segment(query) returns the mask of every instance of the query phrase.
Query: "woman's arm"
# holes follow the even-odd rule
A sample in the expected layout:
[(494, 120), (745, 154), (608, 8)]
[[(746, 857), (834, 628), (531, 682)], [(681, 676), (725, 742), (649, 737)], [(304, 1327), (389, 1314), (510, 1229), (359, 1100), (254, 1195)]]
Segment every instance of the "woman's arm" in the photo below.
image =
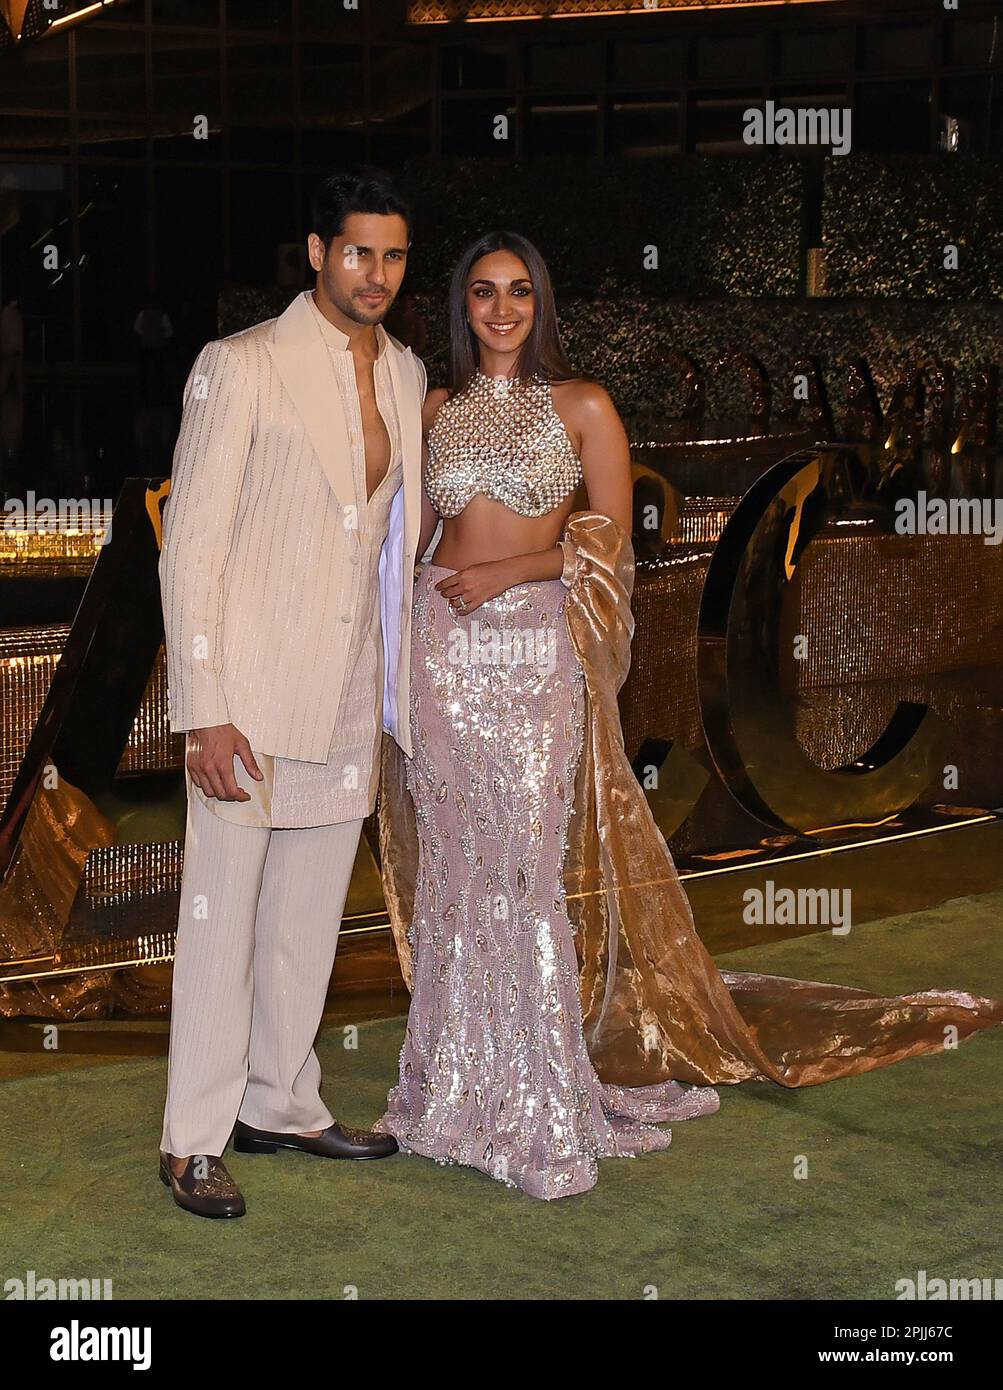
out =
[[(426, 395), (422, 409), (422, 478), (424, 479), (428, 456), (427, 437), (439, 409), (449, 395), (445, 388), (435, 388)], [(421, 522), (418, 549), (416, 553), (419, 559), (425, 555), (440, 519), (426, 493), (423, 480), (422, 487)]]
[[(429, 499), (423, 482), (421, 492), (421, 519), (419, 540), (416, 554), (419, 560), (423, 558), (429, 546), (440, 519), (438, 514)], [(427, 450), (423, 443), (423, 469)]]
[(569, 382), (564, 390), (571, 393), (560, 400), (563, 418), (581, 440), (580, 457), (591, 510), (617, 521), (629, 536), (633, 523), (632, 478), (628, 437), (616, 408), (605, 389), (595, 382)]
[(549, 549), (521, 554), (500, 562), (513, 576), (511, 584), (558, 578), (562, 575), (564, 563), (564, 552), (560, 545)]

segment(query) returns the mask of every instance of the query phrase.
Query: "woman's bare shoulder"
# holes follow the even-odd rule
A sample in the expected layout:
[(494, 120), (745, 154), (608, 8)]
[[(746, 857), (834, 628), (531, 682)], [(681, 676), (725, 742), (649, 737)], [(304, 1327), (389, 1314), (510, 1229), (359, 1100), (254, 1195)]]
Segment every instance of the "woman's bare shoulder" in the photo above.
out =
[(610, 412), (617, 413), (610, 395), (599, 382), (583, 378), (573, 378), (569, 380), (551, 383), (555, 399), (570, 412), (594, 419)]
[(597, 382), (588, 379), (577, 378), (552, 383), (552, 396), (555, 407), (571, 433), (573, 440), (580, 453), (582, 441), (597, 430), (615, 430), (622, 427), (618, 411), (607, 391)]

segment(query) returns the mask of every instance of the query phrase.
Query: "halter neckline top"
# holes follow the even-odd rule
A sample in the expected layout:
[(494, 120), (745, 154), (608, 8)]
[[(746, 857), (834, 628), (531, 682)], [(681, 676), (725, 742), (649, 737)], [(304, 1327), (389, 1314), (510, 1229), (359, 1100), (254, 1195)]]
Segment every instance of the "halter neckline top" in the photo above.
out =
[(497, 501), (521, 516), (536, 517), (552, 511), (574, 492), (582, 480), (581, 464), (552, 401), (550, 382), (539, 374), (525, 381), (503, 377), (491, 378), (478, 370), (464, 390), (446, 399), (438, 411), (427, 439), (428, 453), (424, 479), (427, 495), (441, 517), (456, 517), (478, 493)]

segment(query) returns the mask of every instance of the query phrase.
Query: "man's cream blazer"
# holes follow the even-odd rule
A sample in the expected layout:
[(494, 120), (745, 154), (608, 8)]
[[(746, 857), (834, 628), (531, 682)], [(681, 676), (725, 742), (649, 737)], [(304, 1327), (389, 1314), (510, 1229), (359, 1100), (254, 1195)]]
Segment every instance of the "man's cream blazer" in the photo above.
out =
[[(189, 375), (165, 513), (159, 570), (165, 627), (170, 729), (179, 731), (233, 722), (255, 751), (321, 763), (327, 761), (355, 621), (368, 622), (375, 594), (360, 593), (359, 532), (348, 429), (329, 355), (307, 292), (298, 296), (281, 316), (204, 346)], [(408, 708), (412, 595), (421, 506), (421, 410), (427, 377), (422, 362), (388, 334), (389, 363), (401, 429), (403, 480), (394, 500), (379, 569), (385, 676), (384, 726), (410, 755)]]

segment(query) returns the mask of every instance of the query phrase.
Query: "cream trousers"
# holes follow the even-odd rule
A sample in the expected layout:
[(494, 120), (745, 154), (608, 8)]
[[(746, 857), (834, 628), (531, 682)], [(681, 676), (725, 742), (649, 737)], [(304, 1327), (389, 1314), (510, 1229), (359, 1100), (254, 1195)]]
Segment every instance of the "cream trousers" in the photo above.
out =
[(197, 796), (189, 794), (185, 846), (173, 983), (168, 1083), (161, 1149), (176, 1156), (222, 1154), (238, 1117), (253, 1127), (286, 1133), (322, 1130), (334, 1121), (319, 1095), (320, 1067), (314, 1048), (335, 956), (340, 925), (363, 823), (362, 819), (310, 828), (273, 829), (234, 824), (211, 814)]

